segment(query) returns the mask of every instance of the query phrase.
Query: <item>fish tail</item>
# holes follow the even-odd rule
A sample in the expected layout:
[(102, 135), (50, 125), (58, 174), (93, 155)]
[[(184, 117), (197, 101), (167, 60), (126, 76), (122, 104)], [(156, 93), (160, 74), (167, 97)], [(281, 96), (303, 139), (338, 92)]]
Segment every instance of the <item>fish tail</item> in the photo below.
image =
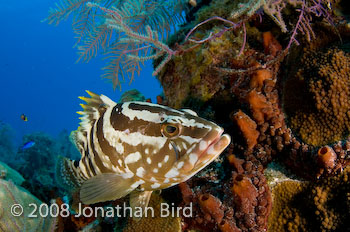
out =
[(77, 161), (71, 160), (65, 157), (61, 156), (59, 156), (56, 165), (56, 179), (59, 185), (60, 185), (67, 190), (73, 190), (79, 188), (81, 185), (87, 178), (83, 175), (79, 166), (79, 162)]

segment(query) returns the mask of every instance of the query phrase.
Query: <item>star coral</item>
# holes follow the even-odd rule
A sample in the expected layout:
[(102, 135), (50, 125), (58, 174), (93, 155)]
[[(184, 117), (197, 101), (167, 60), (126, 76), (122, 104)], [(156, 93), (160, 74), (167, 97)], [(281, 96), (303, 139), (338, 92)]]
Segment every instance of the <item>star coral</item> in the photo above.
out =
[(152, 194), (150, 201), (149, 207), (152, 207), (154, 210), (154, 217), (150, 216), (141, 218), (140, 220), (134, 220), (131, 218), (129, 218), (126, 226), (123, 230), (123, 232), (137, 232), (141, 231), (154, 232), (160, 231), (169, 232), (181, 232), (181, 223), (180, 217), (173, 215), (165, 216), (161, 214), (161, 208), (160, 204), (163, 203), (169, 204), (158, 194)]
[(269, 231), (345, 231), (348, 226), (347, 220), (350, 216), (350, 184), (349, 180), (350, 172), (349, 166), (341, 173), (335, 176), (322, 179), (315, 182), (288, 180), (279, 183), (272, 189), (274, 202), (273, 210), (269, 219)]
[[(292, 101), (296, 100), (304, 103), (295, 110), (291, 108), (286, 104), (287, 109), (290, 113), (291, 127), (300, 137), (306, 143), (317, 146), (325, 145), (331, 143), (344, 139), (348, 136), (350, 128), (350, 116), (349, 112), (350, 108), (350, 79), (349, 75), (350, 69), (350, 54), (340, 48), (330, 47), (320, 51), (306, 51), (301, 60), (300, 67), (295, 77), (290, 79), (285, 88), (290, 97), (287, 101)], [(297, 84), (288, 85), (292, 81), (298, 82), (296, 88), (293, 87)], [(289, 94), (290, 90), (294, 92)]]
[(303, 189), (304, 185), (302, 182), (289, 180), (278, 184), (273, 190), (273, 202), (274, 202), (270, 218), (269, 219), (269, 231), (306, 231), (305, 225), (307, 221), (299, 216), (301, 212), (297, 210), (302, 207), (302, 203), (300, 201), (294, 200)]

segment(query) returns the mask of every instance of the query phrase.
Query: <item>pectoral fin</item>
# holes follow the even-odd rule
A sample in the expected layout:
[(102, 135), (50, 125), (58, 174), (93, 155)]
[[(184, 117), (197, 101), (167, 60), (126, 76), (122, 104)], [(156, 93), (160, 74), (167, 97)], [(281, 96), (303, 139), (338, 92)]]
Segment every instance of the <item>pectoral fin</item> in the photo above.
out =
[(81, 201), (85, 204), (92, 204), (106, 201), (115, 200), (121, 198), (125, 196), (134, 190), (137, 186), (132, 184), (136, 183), (135, 182), (134, 178), (129, 176), (126, 174), (105, 173), (92, 177), (84, 182), (81, 187), (80, 192), (80, 197)]
[[(146, 208), (148, 205), (151, 195), (153, 191), (141, 191), (143, 192), (137, 191), (135, 191), (130, 194), (130, 206), (134, 212), (136, 211), (136, 207), (140, 207), (141, 208), (143, 213), (145, 212)], [(137, 220), (141, 219), (136, 217), (133, 219)]]

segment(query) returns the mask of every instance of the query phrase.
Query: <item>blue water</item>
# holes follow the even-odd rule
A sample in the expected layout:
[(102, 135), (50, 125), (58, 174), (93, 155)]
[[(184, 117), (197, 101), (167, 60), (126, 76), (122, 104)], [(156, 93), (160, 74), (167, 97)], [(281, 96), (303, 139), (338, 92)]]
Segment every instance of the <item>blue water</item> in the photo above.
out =
[[(70, 19), (55, 26), (40, 22), (47, 17), (49, 8), (54, 6), (56, 1), (30, 0), (2, 0), (0, 8), (1, 33), (0, 40), (0, 75), (1, 79), (0, 90), (0, 121), (10, 124), (16, 135), (16, 144), (22, 143), (21, 137), (25, 134), (36, 132), (45, 132), (50, 135), (55, 136), (64, 129), (71, 131), (77, 128), (79, 121), (76, 111), (81, 110), (79, 103), (83, 103), (76, 97), (86, 95), (85, 90), (90, 90), (96, 93), (106, 95), (115, 101), (119, 100), (122, 93), (119, 89), (113, 90), (112, 85), (100, 77), (102, 73), (101, 69), (105, 64), (101, 55), (87, 63), (75, 63), (78, 57), (74, 47), (75, 41)], [(162, 90), (159, 82), (151, 74), (153, 70), (149, 62), (143, 69), (140, 76), (136, 78), (130, 85), (128, 79), (122, 86), (122, 92), (135, 88), (144, 94), (146, 98), (151, 98), (152, 102), (156, 102), (155, 97), (160, 94)], [(23, 112), (28, 118), (27, 122), (22, 121), (20, 117)]]

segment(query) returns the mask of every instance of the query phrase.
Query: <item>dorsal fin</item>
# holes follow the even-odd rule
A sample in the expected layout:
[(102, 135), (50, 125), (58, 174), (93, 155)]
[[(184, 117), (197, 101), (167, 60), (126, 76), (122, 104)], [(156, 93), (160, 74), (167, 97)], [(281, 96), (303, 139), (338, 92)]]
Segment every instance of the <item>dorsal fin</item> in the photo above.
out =
[(78, 98), (86, 102), (86, 104), (80, 104), (84, 111), (77, 111), (78, 114), (82, 115), (80, 125), (76, 131), (72, 131), (70, 138), (76, 146), (82, 155), (84, 157), (84, 150), (87, 146), (87, 140), (86, 138), (95, 122), (105, 112), (107, 108), (112, 107), (117, 104), (105, 95), (99, 95), (87, 90), (86, 91), (91, 97), (80, 97)]
[(79, 118), (81, 119), (81, 121), (80, 125), (82, 130), (84, 130), (86, 125), (86, 124), (90, 124), (95, 122), (100, 116), (100, 115), (104, 113), (108, 107), (113, 106), (116, 104), (116, 103), (104, 95), (99, 95), (87, 90), (85, 91), (91, 96), (89, 97), (91, 98), (82, 96), (78, 98), (86, 102), (86, 104), (80, 104), (83, 109), (83, 111), (76, 112), (81, 115), (83, 116)]

